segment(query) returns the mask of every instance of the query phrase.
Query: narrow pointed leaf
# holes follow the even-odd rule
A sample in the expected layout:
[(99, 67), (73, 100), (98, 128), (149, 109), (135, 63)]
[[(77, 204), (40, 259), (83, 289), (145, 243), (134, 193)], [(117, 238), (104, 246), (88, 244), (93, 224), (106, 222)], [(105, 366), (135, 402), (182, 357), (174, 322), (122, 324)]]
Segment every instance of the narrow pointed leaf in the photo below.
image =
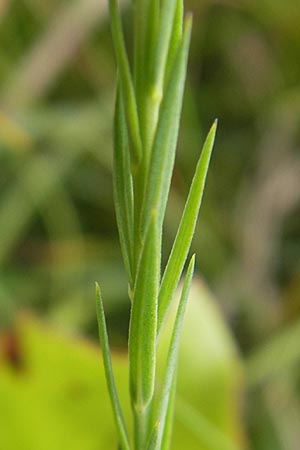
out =
[(149, 174), (146, 183), (145, 196), (142, 213), (142, 232), (147, 230), (152, 211), (156, 211), (159, 229), (161, 229), (166, 206), (170, 185), (175, 156), (182, 103), (183, 92), (186, 74), (187, 59), (189, 46), (192, 22), (189, 15), (185, 22), (185, 29), (181, 45), (176, 58), (166, 93), (161, 105), (160, 114), (156, 133), (154, 141), (149, 170)]
[(118, 88), (116, 103), (115, 114), (114, 139), (114, 154), (113, 173), (114, 191), (115, 207), (118, 227), (121, 247), (125, 266), (128, 276), (130, 285), (132, 288), (133, 280), (132, 270), (133, 260), (133, 195), (132, 178), (130, 168), (130, 162), (128, 144), (128, 137), (125, 118), (124, 120), (124, 108), (122, 96)]
[(155, 45), (157, 40), (160, 9), (159, 0), (138, 0), (135, 5), (135, 64), (134, 71), (136, 95), (139, 106), (144, 99), (146, 88), (152, 73), (153, 61)]
[(168, 410), (172, 388), (176, 374), (178, 354), (180, 338), (184, 314), (190, 288), (193, 276), (195, 263), (195, 255), (193, 255), (189, 264), (181, 295), (178, 306), (168, 354), (167, 361), (166, 370), (164, 378), (158, 415), (158, 418), (149, 444), (147, 450), (161, 450), (161, 446)]
[[(167, 61), (174, 63), (174, 58), (169, 60), (168, 56), (170, 51), (171, 39), (177, 32), (178, 24), (173, 22), (179, 19), (177, 12), (177, 4), (182, 4), (182, 0), (164, 0), (158, 22), (156, 21), (157, 11), (159, 7), (158, 0), (152, 0), (149, 21), (153, 23), (150, 30), (152, 35), (149, 33), (146, 53), (147, 57), (142, 66), (142, 74), (147, 73), (144, 81), (145, 85), (143, 90), (143, 94), (139, 98), (139, 109), (140, 125), (143, 144), (144, 168), (146, 175), (151, 155), (155, 134), (157, 127), (160, 107), (163, 96), (164, 86), (166, 78), (166, 69)], [(180, 26), (182, 30), (182, 16)], [(174, 54), (177, 54), (178, 46)], [(180, 35), (179, 43), (182, 36)], [(172, 38), (172, 45), (174, 43)]]
[(160, 243), (158, 236), (155, 216), (153, 216), (149, 228), (139, 264), (135, 287), (131, 313), (129, 335), (130, 386), (131, 392), (131, 398), (136, 411), (141, 411), (147, 407), (153, 396), (155, 376), (156, 344), (157, 322), (157, 301), (159, 284), (160, 264)]
[(107, 384), (110, 397), (116, 425), (118, 433), (120, 444), (122, 450), (130, 450), (130, 446), (126, 429), (116, 388), (113, 373), (108, 339), (105, 316), (104, 311), (101, 293), (98, 283), (96, 283), (96, 301), (97, 315), (99, 334), (100, 343), (102, 350), (104, 366)]
[(168, 81), (173, 64), (182, 38), (183, 26), (183, 0), (177, 0), (172, 32), (171, 36), (170, 41), (168, 56), (166, 64), (164, 79), (165, 84)]
[(142, 143), (143, 145), (143, 163), (139, 170), (142, 171), (141, 178), (145, 179), (149, 162), (154, 136), (157, 124), (159, 105), (152, 94), (153, 80), (153, 67), (155, 67), (155, 55), (156, 45), (159, 33), (160, 0), (142, 0), (136, 3), (137, 12), (136, 13), (136, 36), (135, 40), (136, 48), (135, 73), (135, 84)]
[(165, 425), (163, 431), (162, 441), (161, 446), (161, 450), (170, 450), (172, 437), (173, 428), (174, 420), (175, 399), (176, 395), (177, 377), (177, 369), (176, 372), (173, 378), (173, 382), (171, 387), (170, 394), (168, 402), (166, 414)]
[(203, 147), (196, 169), (184, 210), (170, 255), (163, 277), (159, 293), (158, 316), (158, 334), (160, 333), (162, 325), (172, 299), (173, 294), (179, 281), (190, 247), (196, 225), (203, 194), (208, 169), (210, 160), (215, 138), (217, 122), (215, 121), (209, 132)]
[(196, 438), (199, 444), (199, 448), (204, 448), (208, 450), (242, 450), (236, 446), (236, 444), (229, 440), (228, 436), (224, 435), (217, 427), (216, 425), (211, 423), (203, 414), (193, 406), (181, 398), (177, 399), (178, 408), (176, 410), (176, 416), (184, 423), (185, 427), (189, 429), (190, 433)]
[(155, 45), (157, 40), (160, 12), (160, 0), (150, 0), (149, 10), (148, 17), (148, 23), (146, 39), (146, 61), (145, 61), (147, 69), (147, 85), (149, 82), (149, 78), (151, 78), (151, 68), (154, 63), (154, 59)]
[(112, 34), (120, 79), (120, 83), (125, 105), (125, 110), (131, 139), (133, 146), (133, 152), (132, 157), (135, 162), (139, 161), (141, 156), (141, 148), (142, 148), (140, 131), (137, 107), (136, 99), (133, 84), (131, 73), (124, 40), (120, 15), (118, 5), (118, 0), (109, 0), (110, 21), (111, 25)]
[(155, 57), (155, 61), (154, 68), (155, 72), (154, 75), (154, 88), (156, 92), (156, 96), (162, 97), (162, 91), (163, 87), (166, 63), (167, 61), (172, 33), (174, 26), (174, 22), (175, 14), (178, 4), (182, 4), (182, 0), (164, 0), (162, 4), (162, 8), (159, 27), (158, 35), (158, 39)]

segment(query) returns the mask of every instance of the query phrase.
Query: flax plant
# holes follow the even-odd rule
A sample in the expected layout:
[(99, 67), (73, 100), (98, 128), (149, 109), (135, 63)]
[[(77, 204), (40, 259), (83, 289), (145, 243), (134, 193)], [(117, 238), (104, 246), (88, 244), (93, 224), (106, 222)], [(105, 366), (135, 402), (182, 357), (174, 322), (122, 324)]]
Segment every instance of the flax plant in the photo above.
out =
[(165, 269), (161, 268), (161, 254), (163, 225), (174, 163), (186, 73), (192, 23), (191, 14), (183, 14), (183, 0), (134, 0), (132, 4), (134, 28), (134, 43), (133, 60), (130, 64), (124, 39), (118, 0), (109, 0), (110, 21), (117, 65), (117, 78), (114, 135), (114, 158), (113, 175), (115, 207), (123, 260), (128, 279), (128, 289), (131, 305), (128, 346), (129, 372), (129, 386), (135, 435), (129, 436), (116, 390), (112, 368), (105, 318), (100, 288), (96, 284), (97, 312), (100, 338), (106, 375), (118, 436), (119, 448), (123, 450), (168, 450), (170, 444), (176, 386), (176, 371), (178, 347), (184, 312), (193, 275), (195, 260), (194, 256), (189, 260), (175, 319), (162, 382), (158, 383), (156, 379), (156, 354), (159, 336), (187, 259), (198, 215), (216, 131), (216, 121), (209, 132), (199, 158), (176, 236)]

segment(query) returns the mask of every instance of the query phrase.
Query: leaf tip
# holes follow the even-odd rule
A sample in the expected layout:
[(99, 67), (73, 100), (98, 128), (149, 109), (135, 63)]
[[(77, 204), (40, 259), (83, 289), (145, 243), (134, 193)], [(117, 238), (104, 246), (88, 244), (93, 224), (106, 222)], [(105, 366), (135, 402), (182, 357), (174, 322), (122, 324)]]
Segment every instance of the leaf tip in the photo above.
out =
[(95, 282), (95, 286), (96, 300), (96, 304), (97, 318), (99, 324), (99, 318), (103, 309), (102, 298), (100, 286), (98, 282)]
[(218, 124), (218, 118), (216, 118), (213, 123), (210, 130), (210, 134), (213, 134), (215, 136), (217, 130)]
[(99, 297), (101, 292), (99, 283), (96, 281), (95, 282), (95, 286), (96, 296)]
[(218, 124), (218, 118), (216, 118), (213, 123), (209, 131), (208, 136), (207, 138), (211, 140), (213, 146), (215, 140)]
[(193, 15), (191, 11), (189, 11), (185, 14), (184, 21), (184, 29), (188, 36), (190, 35), (193, 23)]
[(187, 25), (192, 25), (193, 18), (193, 14), (192, 11), (187, 11), (185, 14), (185, 18), (184, 18), (186, 26)]
[(194, 272), (195, 268), (196, 254), (194, 253), (191, 258), (188, 265), (187, 270), (187, 274), (189, 278), (189, 275), (192, 279)]

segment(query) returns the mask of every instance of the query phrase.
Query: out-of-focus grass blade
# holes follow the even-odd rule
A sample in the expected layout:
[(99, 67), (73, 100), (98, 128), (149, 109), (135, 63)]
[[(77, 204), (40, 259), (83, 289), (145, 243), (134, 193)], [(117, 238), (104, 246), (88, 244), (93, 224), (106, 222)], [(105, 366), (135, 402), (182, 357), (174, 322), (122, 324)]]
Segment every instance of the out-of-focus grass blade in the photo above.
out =
[(246, 357), (244, 364), (245, 364), (245, 372), (248, 384), (252, 387), (259, 385), (288, 370), (292, 370), (293, 365), (299, 364), (300, 358), (300, 346), (294, 344), (300, 342), (300, 319), (298, 318), (295, 322), (281, 330), (272, 337), (268, 339), (266, 343), (261, 345)]
[(104, 311), (101, 293), (98, 283), (96, 283), (96, 304), (99, 335), (100, 342), (102, 350), (104, 366), (107, 384), (117, 429), (122, 450), (130, 450), (130, 447), (127, 433), (121, 409), (115, 384), (113, 373), (108, 339), (105, 316)]
[(169, 190), (175, 155), (182, 102), (183, 93), (186, 74), (186, 69), (192, 22), (191, 16), (187, 16), (185, 23), (185, 28), (182, 42), (177, 55), (165, 96), (161, 105), (160, 114), (151, 157), (149, 171), (149, 175), (146, 184), (145, 195), (141, 218), (142, 234), (148, 227), (152, 211), (156, 210), (159, 230), (162, 226)]
[(241, 450), (233, 443), (229, 439), (226, 435), (219, 431), (217, 427), (209, 422), (199, 411), (182, 399), (177, 398), (176, 401), (177, 405), (176, 412), (176, 417), (185, 424), (185, 425), (197, 439), (199, 443), (199, 447), (209, 450)]
[(155, 215), (151, 221), (142, 252), (137, 275), (131, 313), (129, 335), (130, 388), (131, 390), (131, 398), (137, 412), (141, 411), (146, 408), (152, 398), (154, 390), (155, 372), (156, 348), (157, 318), (157, 301), (159, 285), (160, 262), (160, 243), (158, 239), (158, 233)]
[(167, 409), (170, 405), (170, 398), (172, 391), (172, 386), (176, 375), (177, 361), (180, 337), (186, 304), (193, 276), (195, 263), (195, 255), (193, 255), (189, 264), (180, 299), (177, 311), (168, 354), (165, 376), (163, 384), (157, 421), (147, 450), (161, 450), (161, 446), (167, 415), (172, 413)]
[(116, 103), (115, 114), (114, 139), (114, 162), (113, 173), (114, 187), (115, 207), (121, 247), (125, 266), (128, 276), (131, 288), (133, 287), (132, 268), (133, 260), (132, 262), (133, 238), (133, 195), (132, 178), (130, 168), (130, 160), (128, 148), (128, 137), (124, 112), (124, 108), (122, 96), (118, 88)]
[(210, 130), (203, 147), (196, 169), (184, 210), (174, 242), (163, 277), (159, 293), (158, 308), (158, 334), (159, 334), (173, 295), (181, 275), (187, 256), (191, 244), (202, 199), (208, 169), (216, 133), (217, 121), (215, 121)]
[(124, 40), (120, 15), (118, 7), (118, 0), (109, 0), (110, 20), (112, 33), (119, 72), (120, 83), (124, 100), (126, 106), (125, 110), (127, 118), (129, 131), (133, 146), (133, 153), (132, 157), (135, 162), (139, 161), (142, 147), (136, 99), (132, 79), (131, 73)]
[(28, 162), (17, 173), (18, 178), (16, 183), (9, 187), (8, 192), (4, 194), (0, 202), (0, 233), (1, 237), (0, 254), (0, 263), (3, 262), (26, 228), (30, 221), (36, 207), (40, 207), (50, 194), (56, 191), (57, 187), (61, 190), (60, 181), (71, 171), (83, 149), (81, 148), (67, 155), (58, 155), (52, 158), (41, 155), (30, 157)]

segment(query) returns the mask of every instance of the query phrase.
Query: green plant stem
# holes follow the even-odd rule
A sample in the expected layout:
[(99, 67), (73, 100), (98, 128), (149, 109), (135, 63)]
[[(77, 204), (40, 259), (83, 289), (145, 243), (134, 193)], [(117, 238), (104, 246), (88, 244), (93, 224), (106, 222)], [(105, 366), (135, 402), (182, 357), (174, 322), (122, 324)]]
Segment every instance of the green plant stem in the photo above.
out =
[(149, 407), (147, 407), (142, 410), (137, 411), (134, 407), (134, 419), (135, 441), (135, 450), (145, 450), (146, 448), (146, 444), (149, 431)]
[[(119, 9), (117, 0), (109, 0), (111, 27), (118, 69), (118, 83), (114, 130), (114, 196), (121, 248), (128, 279), (131, 306), (128, 345), (129, 373), (129, 385), (134, 427), (134, 450), (168, 450), (170, 445), (174, 406), (179, 341), (185, 307), (193, 275), (195, 259), (193, 255), (188, 267), (173, 327), (164, 378), (160, 388), (156, 379), (156, 361), (157, 339), (187, 258), (199, 211), (209, 162), (215, 135), (216, 125), (213, 126), (204, 145), (176, 237), (164, 275), (161, 280), (161, 255), (163, 227), (173, 171), (179, 129), (192, 25), (191, 13), (183, 17), (183, 0), (132, 0), (134, 15), (134, 40), (133, 77), (126, 49)], [(122, 450), (129, 450), (129, 444), (113, 379), (105, 320), (100, 291), (97, 288), (97, 307), (100, 339), (102, 346), (107, 382)], [(160, 397), (156, 398), (156, 392), (160, 392)]]
[(178, 306), (168, 353), (166, 367), (161, 395), (157, 421), (153, 431), (151, 437), (147, 450), (161, 450), (161, 447), (167, 423), (166, 421), (169, 414), (171, 413), (170, 408), (172, 404), (171, 395), (172, 397), (172, 388), (174, 386), (177, 370), (177, 363), (180, 338), (184, 314), (189, 292), (191, 285), (194, 272), (195, 262), (195, 255), (193, 255), (189, 264), (185, 280), (183, 286)]

